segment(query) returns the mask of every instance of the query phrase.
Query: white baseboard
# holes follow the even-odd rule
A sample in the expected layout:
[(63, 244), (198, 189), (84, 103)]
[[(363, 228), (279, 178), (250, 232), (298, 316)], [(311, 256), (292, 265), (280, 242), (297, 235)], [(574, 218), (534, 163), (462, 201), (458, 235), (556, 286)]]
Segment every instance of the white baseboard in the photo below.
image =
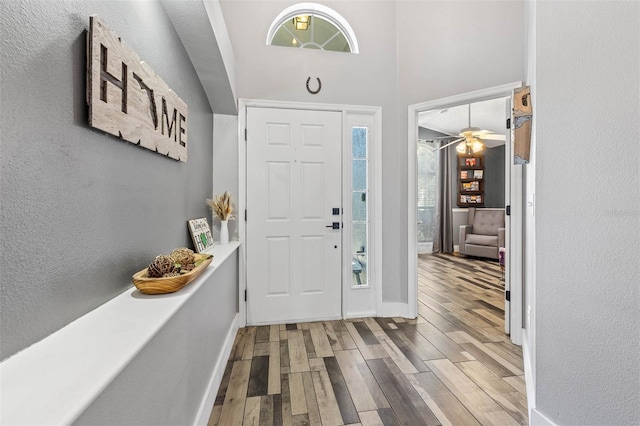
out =
[(542, 413), (536, 408), (536, 395), (535, 376), (534, 372), (535, 354), (530, 344), (529, 330), (523, 328), (523, 344), (522, 348), (526, 387), (527, 399), (529, 410), (529, 425), (534, 426), (557, 426), (554, 422)]
[(380, 316), (385, 317), (395, 317), (410, 318), (408, 312), (409, 314), (409, 307), (407, 303), (391, 302), (383, 302), (381, 308)]
[(532, 352), (533, 349), (530, 345), (530, 341), (529, 330), (523, 328), (523, 344), (522, 349), (526, 388), (527, 398), (527, 404), (530, 409), (535, 408), (536, 404), (534, 365), (534, 354)]
[(539, 412), (535, 407), (530, 412), (529, 425), (534, 426), (557, 426), (556, 424), (543, 414)]
[(375, 311), (365, 311), (367, 312), (347, 313), (345, 316), (346, 319), (361, 318), (373, 317), (377, 316)]
[(215, 365), (208, 385), (199, 408), (194, 425), (202, 426), (206, 426), (208, 422), (210, 414), (213, 408), (217, 394), (233, 345), (239, 326), (239, 314), (236, 315), (230, 326), (221, 351)]

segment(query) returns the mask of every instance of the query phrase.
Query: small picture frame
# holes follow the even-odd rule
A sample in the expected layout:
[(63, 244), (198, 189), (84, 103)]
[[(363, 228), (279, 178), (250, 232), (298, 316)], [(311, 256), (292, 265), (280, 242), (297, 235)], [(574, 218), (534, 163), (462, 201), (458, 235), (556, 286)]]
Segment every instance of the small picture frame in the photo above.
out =
[(483, 170), (474, 170), (473, 177), (475, 179), (483, 179)]
[(188, 225), (189, 231), (191, 235), (195, 250), (197, 253), (201, 253), (213, 246), (213, 239), (208, 222), (206, 218), (200, 218), (196, 219), (188, 220)]
[(465, 158), (465, 166), (470, 167), (474, 167), (477, 165), (476, 158), (472, 157), (470, 158)]
[(468, 192), (475, 192), (480, 190), (479, 181), (472, 181), (468, 182), (463, 182), (462, 185), (462, 190)]
[(469, 175), (468, 171), (466, 170), (461, 170), (460, 173), (460, 179), (468, 179)]

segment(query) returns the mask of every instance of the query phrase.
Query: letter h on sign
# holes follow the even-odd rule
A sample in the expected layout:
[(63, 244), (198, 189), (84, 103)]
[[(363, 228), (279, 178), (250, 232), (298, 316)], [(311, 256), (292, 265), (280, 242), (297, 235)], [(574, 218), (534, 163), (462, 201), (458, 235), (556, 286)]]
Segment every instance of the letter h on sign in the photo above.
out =
[(107, 70), (108, 58), (108, 48), (101, 43), (100, 58), (101, 67), (100, 76), (100, 99), (105, 102), (108, 102), (107, 97), (107, 83), (111, 83), (117, 87), (122, 91), (121, 100), (121, 111), (126, 114), (127, 112), (127, 84), (128, 80), (127, 69), (127, 65), (123, 62), (121, 63), (122, 69), (121, 79), (119, 80)]

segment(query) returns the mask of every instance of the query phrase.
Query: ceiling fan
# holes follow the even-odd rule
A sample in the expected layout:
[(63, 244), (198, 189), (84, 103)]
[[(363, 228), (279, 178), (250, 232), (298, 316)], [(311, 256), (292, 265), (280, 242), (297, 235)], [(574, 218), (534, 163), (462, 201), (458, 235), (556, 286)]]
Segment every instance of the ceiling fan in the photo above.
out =
[[(461, 129), (458, 138), (438, 148), (440, 150), (454, 144), (459, 143), (456, 147), (456, 151), (461, 154), (470, 155), (482, 151), (485, 146), (482, 140), (496, 140), (505, 141), (506, 139), (505, 135), (497, 134), (491, 131), (481, 129), (476, 127), (466, 127), (468, 128)], [(471, 109), (469, 105), (469, 126), (471, 121), (470, 114), (471, 116)]]
[(499, 140), (503, 141), (506, 139), (504, 135), (496, 134), (488, 130), (482, 130), (476, 127), (468, 127), (461, 130), (459, 134), (460, 137), (438, 148), (439, 150), (460, 142), (456, 148), (456, 151), (462, 154), (470, 155), (481, 151), (485, 148), (483, 140)]

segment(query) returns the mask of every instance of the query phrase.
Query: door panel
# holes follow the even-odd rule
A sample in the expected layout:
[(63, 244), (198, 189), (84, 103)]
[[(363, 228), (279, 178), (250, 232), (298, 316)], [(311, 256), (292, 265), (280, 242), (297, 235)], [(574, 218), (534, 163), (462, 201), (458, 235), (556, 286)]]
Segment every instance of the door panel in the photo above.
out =
[(289, 272), (290, 266), (290, 238), (284, 237), (266, 237), (267, 259), (267, 267), (268, 277), (266, 294), (269, 296), (286, 295), (290, 295), (290, 276)]
[(301, 183), (302, 209), (302, 220), (322, 220), (324, 215), (325, 209), (323, 197), (317, 197), (316, 188), (323, 188), (325, 184), (324, 174), (324, 164), (320, 163), (306, 163), (301, 163), (301, 173), (302, 179)]
[(280, 162), (270, 161), (264, 163), (267, 170), (267, 183), (266, 190), (268, 194), (267, 203), (267, 220), (282, 220), (287, 221), (290, 219), (289, 214), (291, 183), (291, 177), (290, 164), (287, 162)]
[(342, 190), (341, 167), (342, 122), (341, 113), (335, 112), (248, 107), (247, 112), (247, 229), (246, 242), (247, 264), (247, 324), (259, 324), (337, 318), (341, 317), (341, 229), (334, 229), (329, 225), (340, 218), (332, 215), (332, 209), (341, 207)]
[(323, 254), (323, 238), (316, 236), (302, 236), (302, 266), (303, 264), (302, 294), (312, 294), (316, 293), (321, 294), (324, 290), (324, 272), (323, 267), (324, 263)]

